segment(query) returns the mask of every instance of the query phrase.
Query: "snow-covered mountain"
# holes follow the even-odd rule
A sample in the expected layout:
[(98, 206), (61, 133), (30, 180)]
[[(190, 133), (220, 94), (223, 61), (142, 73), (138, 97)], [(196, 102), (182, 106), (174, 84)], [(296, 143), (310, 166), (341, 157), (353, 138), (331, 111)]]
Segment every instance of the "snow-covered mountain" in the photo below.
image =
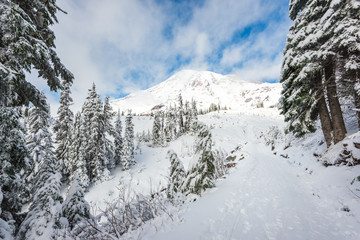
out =
[(235, 110), (239, 110), (244, 108), (248, 109), (262, 107), (267, 108), (272, 107), (276, 107), (281, 91), (281, 85), (278, 83), (270, 83), (248, 82), (244, 81), (233, 75), (223, 75), (207, 71), (183, 70), (175, 74), (163, 82), (149, 89), (133, 93), (121, 99), (116, 99), (111, 101), (112, 106), (115, 111), (120, 110), (132, 109), (136, 113), (148, 113), (154, 108), (161, 106), (167, 107), (171, 104), (177, 103), (177, 97), (181, 92), (184, 101), (194, 99), (198, 102), (198, 109), (208, 109), (212, 103)]

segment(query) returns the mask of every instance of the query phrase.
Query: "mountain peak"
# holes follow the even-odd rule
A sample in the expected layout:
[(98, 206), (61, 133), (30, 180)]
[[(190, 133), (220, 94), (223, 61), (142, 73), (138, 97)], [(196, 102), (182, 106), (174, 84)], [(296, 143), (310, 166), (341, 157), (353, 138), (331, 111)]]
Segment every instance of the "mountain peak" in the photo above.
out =
[(197, 101), (199, 109), (207, 109), (212, 103), (223, 107), (227, 107), (232, 109), (251, 108), (255, 108), (259, 106), (269, 107), (276, 105), (280, 96), (281, 88), (280, 84), (258, 83), (246, 82), (233, 75), (223, 75), (208, 71), (181, 70), (166, 80), (148, 89), (131, 94), (124, 98), (113, 100), (111, 103), (114, 109), (131, 109), (137, 114), (150, 112), (156, 106), (162, 105), (166, 107), (177, 102), (177, 97), (181, 92), (184, 101), (194, 99)]

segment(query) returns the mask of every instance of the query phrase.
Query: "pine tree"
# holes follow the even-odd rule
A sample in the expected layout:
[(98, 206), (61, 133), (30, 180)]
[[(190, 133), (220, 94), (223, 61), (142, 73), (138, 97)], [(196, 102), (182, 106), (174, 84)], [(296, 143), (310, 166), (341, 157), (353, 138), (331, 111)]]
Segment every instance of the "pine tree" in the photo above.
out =
[(177, 155), (173, 150), (169, 150), (168, 152), (168, 156), (170, 161), (170, 174), (169, 183), (167, 191), (168, 198), (173, 198), (178, 194), (181, 192), (181, 188), (185, 178), (185, 171), (181, 161), (179, 159)]
[(194, 193), (195, 194), (201, 195), (202, 192), (207, 189), (215, 186), (214, 182), (215, 178), (215, 167), (214, 162), (215, 160), (212, 151), (212, 139), (211, 134), (208, 128), (204, 125), (200, 123), (197, 137), (196, 148), (196, 154), (197, 162), (187, 174), (184, 183), (182, 191), (186, 194)]
[(185, 116), (184, 131), (188, 133), (190, 131), (191, 117), (191, 112), (190, 105), (188, 101), (186, 101), (185, 105), (185, 109), (184, 114)]
[[(13, 235), (14, 229), (5, 221), (0, 217), (0, 239), (9, 239), (9, 240), (13, 239)], [(0, 215), (1, 217), (2, 212), (1, 210), (1, 206), (3, 198), (3, 196), (1, 188), (0, 189)]]
[(118, 111), (117, 116), (115, 123), (114, 149), (115, 154), (114, 158), (116, 167), (117, 166), (120, 165), (122, 161), (121, 162), (122, 149), (123, 145), (122, 132), (122, 127), (120, 111)]
[(184, 119), (183, 120), (184, 115), (183, 102), (181, 92), (178, 96), (178, 105), (179, 105), (177, 110), (178, 124), (179, 128), (178, 132), (180, 136), (181, 135), (185, 132)]
[(56, 5), (56, 0), (46, 1), (37, 0), (29, 1), (20, 1), (11, 0), (7, 1), (2, 1), (0, 5), (0, 34), (1, 38), (0, 51), (0, 105), (8, 106), (21, 105), (27, 105), (31, 101), (35, 106), (39, 106), (43, 103), (40, 100), (40, 93), (35, 86), (26, 80), (25, 71), (30, 72), (33, 68), (37, 71), (40, 77), (46, 80), (51, 90), (55, 91), (61, 88), (60, 77), (68, 82), (72, 82), (73, 76), (62, 64), (55, 51), (55, 36), (50, 26), (57, 22), (56, 14), (59, 9)]
[[(35, 161), (34, 182), (34, 194), (33, 201), (30, 205), (29, 210), (24, 221), (21, 224), (18, 234), (18, 239), (52, 239), (55, 233), (54, 231), (57, 227), (62, 199), (60, 190), (61, 188), (61, 174), (56, 171), (56, 158), (52, 141), (51, 135), (48, 129), (50, 116), (49, 107), (36, 107), (30, 110), (30, 121), (29, 126), (30, 132), (34, 138), (29, 138), (36, 141), (30, 141), (30, 145), (34, 152), (33, 156)], [(40, 97), (41, 101), (46, 101), (43, 95)], [(46, 104), (40, 104), (43, 106)]]
[(70, 173), (71, 164), (70, 153), (70, 148), (72, 141), (72, 128), (74, 115), (70, 108), (70, 104), (71, 106), (73, 101), (70, 95), (71, 93), (70, 87), (70, 83), (63, 81), (63, 89), (60, 96), (60, 106), (57, 112), (58, 116), (54, 124), (53, 128), (56, 135), (55, 139), (57, 144), (56, 153), (59, 168), (58, 168), (61, 172), (64, 181), (69, 179)]
[(74, 178), (74, 175), (77, 174), (81, 181), (84, 186), (87, 187), (89, 183), (89, 178), (88, 178), (86, 162), (84, 161), (85, 151), (84, 147), (83, 142), (86, 142), (87, 136), (87, 132), (88, 132), (86, 123), (88, 119), (84, 120), (85, 124), (82, 124), (81, 114), (79, 111), (75, 116), (74, 124), (72, 130), (73, 130), (72, 135), (72, 142), (70, 148), (71, 165), (70, 174), (70, 178), (71, 182)]
[(111, 136), (115, 137), (115, 130), (113, 125), (112, 124), (112, 120), (115, 115), (113, 111), (109, 101), (109, 97), (106, 97), (105, 100), (103, 110), (102, 119), (103, 123), (102, 123), (104, 130), (103, 129), (104, 139), (105, 156), (107, 164), (106, 168), (111, 169), (115, 167), (114, 150), (114, 146), (112, 142), (110, 141), (109, 137)]
[(80, 222), (90, 218), (90, 206), (86, 201), (84, 198), (85, 194), (84, 191), (85, 187), (82, 183), (81, 180), (77, 174), (75, 173), (73, 181), (66, 198), (62, 206), (62, 216), (66, 218), (68, 220), (71, 230), (75, 226)]
[(125, 122), (125, 133), (123, 141), (122, 158), (121, 156), (122, 161), (122, 165), (124, 170), (128, 170), (131, 166), (135, 165), (134, 150), (134, 131), (133, 127), (134, 127), (132, 120), (132, 116), (131, 111), (129, 111), (126, 117)]
[(27, 160), (29, 155), (26, 147), (24, 133), (25, 129), (21, 123), (19, 112), (14, 108), (0, 106), (0, 156), (0, 188), (2, 191), (2, 199), (0, 207), (2, 211), (0, 215), (0, 219), (7, 221), (12, 220), (16, 220), (15, 224), (17, 227), (20, 223), (19, 219), (17, 219), (17, 215), (21, 210), (23, 200), (21, 197), (23, 193), (27, 191), (24, 180), (21, 176), (21, 173), (25, 171), (27, 172), (30, 166)]
[(314, 126), (314, 122), (319, 115), (327, 146), (340, 141), (345, 137), (346, 130), (338, 97), (337, 85), (340, 81), (336, 79), (338, 68), (340, 51), (333, 37), (336, 33), (339, 22), (345, 17), (340, 15), (343, 10), (349, 3), (349, 1), (317, 1), (311, 0), (307, 1), (295, 0), (290, 2), (290, 16), (294, 23), (290, 30), (284, 52), (284, 58), (280, 82), (282, 82), (283, 86), (281, 105), (282, 112), (285, 116), (285, 120), (289, 123), (289, 130), (299, 136), (315, 130)]
[(103, 125), (102, 116), (103, 109), (102, 102), (99, 96), (96, 92), (96, 87), (94, 83), (90, 90), (82, 108), (83, 122), (83, 135), (87, 135), (87, 136), (82, 143), (83, 161), (85, 161), (87, 170), (88, 177), (90, 182), (94, 182), (108, 177), (109, 171), (108, 173), (107, 166), (108, 162), (105, 156), (105, 134)]
[(161, 136), (162, 132), (161, 121), (160, 117), (160, 113), (158, 112), (156, 112), (154, 118), (153, 126), (152, 131), (152, 141), (154, 146), (161, 146), (162, 142)]

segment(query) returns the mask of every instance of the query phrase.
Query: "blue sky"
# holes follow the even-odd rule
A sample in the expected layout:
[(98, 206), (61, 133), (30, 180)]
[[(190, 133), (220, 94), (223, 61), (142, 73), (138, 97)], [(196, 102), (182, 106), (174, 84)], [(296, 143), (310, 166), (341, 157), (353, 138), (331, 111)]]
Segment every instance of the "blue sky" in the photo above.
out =
[[(93, 82), (97, 85), (98, 91), (102, 96), (120, 97), (141, 89), (146, 89), (166, 79), (179, 70), (188, 69), (207, 70), (222, 74), (236, 74), (242, 79), (250, 81), (277, 81), (280, 73), (282, 53), (289, 27), (291, 23), (288, 17), (288, 0), (171, 0), (61, 0), (57, 4), (69, 14), (58, 13), (59, 23), (53, 27), (56, 35), (57, 52), (63, 63), (75, 74), (75, 81), (73, 86), (74, 110), (79, 110), (87, 94), (87, 90)], [(57, 94), (49, 94), (49, 100), (56, 106)], [(47, 90), (44, 81), (35, 80), (39, 87)]]

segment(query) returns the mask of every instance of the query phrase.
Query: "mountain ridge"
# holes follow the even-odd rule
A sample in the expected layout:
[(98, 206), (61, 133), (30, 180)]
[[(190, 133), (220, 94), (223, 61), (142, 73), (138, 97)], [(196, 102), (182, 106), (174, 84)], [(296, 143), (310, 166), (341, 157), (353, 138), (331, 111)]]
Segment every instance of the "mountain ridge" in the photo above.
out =
[(123, 98), (111, 100), (111, 105), (115, 111), (120, 110), (132, 109), (133, 112), (137, 114), (150, 113), (154, 107), (159, 106), (167, 107), (170, 105), (177, 104), (178, 95), (181, 93), (184, 101), (189, 101), (193, 99), (197, 101), (198, 109), (208, 109), (211, 104), (215, 104), (235, 110), (239, 110), (242, 108), (257, 108), (262, 107), (267, 108), (276, 106), (280, 97), (281, 87), (279, 83), (248, 82), (240, 79), (236, 76), (232, 75), (223, 75), (208, 71), (183, 70), (176, 73), (164, 81), (148, 89), (139, 91), (131, 94)]

